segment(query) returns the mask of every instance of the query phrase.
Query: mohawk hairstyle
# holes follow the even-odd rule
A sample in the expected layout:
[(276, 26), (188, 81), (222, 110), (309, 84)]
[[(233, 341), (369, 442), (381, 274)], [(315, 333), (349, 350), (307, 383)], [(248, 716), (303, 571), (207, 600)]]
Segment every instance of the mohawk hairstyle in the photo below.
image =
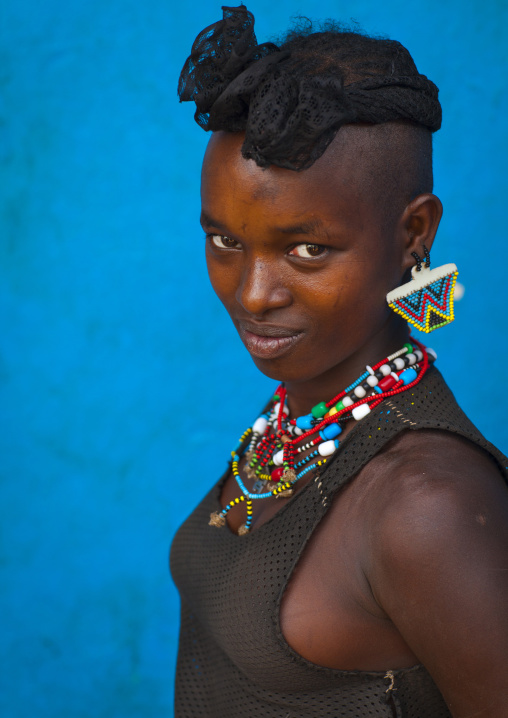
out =
[(237, 8), (223, 7), (223, 19), (203, 30), (196, 39), (180, 76), (178, 90), (180, 101), (193, 100), (196, 104), (195, 120), (204, 130), (245, 131), (242, 156), (253, 159), (261, 168), (273, 165), (299, 171), (310, 167), (324, 152), (342, 125), (356, 123), (380, 124), (400, 120), (434, 132), (441, 126), (441, 111), (437, 86), (418, 72), (410, 53), (397, 41), (371, 37), (328, 20), (316, 32), (311, 21), (304, 18), (277, 43), (258, 44), (254, 35), (254, 16), (243, 5)]

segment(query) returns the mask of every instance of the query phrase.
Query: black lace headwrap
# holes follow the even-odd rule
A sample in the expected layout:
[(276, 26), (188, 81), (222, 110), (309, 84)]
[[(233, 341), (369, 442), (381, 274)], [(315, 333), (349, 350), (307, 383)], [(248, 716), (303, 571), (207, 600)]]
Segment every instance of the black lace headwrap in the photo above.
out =
[(180, 75), (178, 90), (180, 101), (194, 101), (196, 105), (195, 120), (205, 130), (245, 131), (242, 156), (254, 159), (261, 168), (273, 165), (294, 170), (304, 170), (320, 158), (342, 124), (363, 122), (377, 124), (395, 120), (406, 120), (436, 131), (441, 125), (441, 109), (436, 85), (419, 73), (408, 51), (399, 42), (371, 38), (356, 32), (330, 31), (313, 33), (303, 37), (296, 33), (279, 47), (272, 43), (258, 44), (254, 35), (254, 16), (243, 5), (237, 8), (223, 7), (223, 19), (204, 29), (197, 37)]

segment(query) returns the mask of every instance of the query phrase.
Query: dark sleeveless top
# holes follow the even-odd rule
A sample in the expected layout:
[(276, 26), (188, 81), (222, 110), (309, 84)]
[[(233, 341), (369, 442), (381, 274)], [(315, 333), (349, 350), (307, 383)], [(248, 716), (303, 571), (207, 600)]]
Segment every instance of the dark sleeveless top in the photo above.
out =
[(209, 514), (219, 508), (220, 491), (227, 475), (211, 490), (179, 530), (174, 540), (171, 553), (171, 571), (181, 595), (181, 628), (176, 683), (175, 718), (394, 718), (445, 718), (451, 715), (432, 678), (423, 666), (389, 672), (344, 671), (322, 667), (309, 662), (292, 650), (283, 638), (279, 623), (280, 602), (290, 577), (306, 544), (339, 490), (396, 435), (407, 429), (440, 429), (461, 435), (486, 450), (495, 459), (504, 477), (508, 478), (508, 461), (498, 450), (485, 440), (460, 409), (437, 369), (433, 367), (416, 388), (386, 400), (356, 426), (344, 440), (336, 456), (318, 481), (312, 481), (283, 506), (271, 519), (250, 534), (239, 537), (226, 527), (219, 529), (208, 525)]

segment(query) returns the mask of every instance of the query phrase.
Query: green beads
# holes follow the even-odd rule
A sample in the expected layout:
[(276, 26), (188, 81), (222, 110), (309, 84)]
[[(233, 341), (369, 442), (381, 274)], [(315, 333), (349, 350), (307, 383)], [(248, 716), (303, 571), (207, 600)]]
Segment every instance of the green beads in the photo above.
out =
[(314, 418), (318, 419), (324, 417), (324, 415), (328, 412), (328, 408), (325, 402), (320, 402), (311, 409), (311, 412), (314, 417)]
[(403, 346), (408, 349), (408, 353), (412, 353), (414, 351), (413, 347), (411, 343), (405, 343)]
[(335, 406), (335, 407), (337, 411), (338, 412), (342, 411), (345, 408), (343, 403), (341, 399)]

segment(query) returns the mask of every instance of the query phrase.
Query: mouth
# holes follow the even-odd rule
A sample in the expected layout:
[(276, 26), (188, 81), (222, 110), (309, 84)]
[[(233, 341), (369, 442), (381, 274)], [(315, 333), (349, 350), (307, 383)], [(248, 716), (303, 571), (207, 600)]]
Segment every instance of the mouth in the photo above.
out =
[(294, 346), (300, 339), (303, 335), (301, 331), (284, 327), (280, 327), (271, 325), (265, 325), (254, 326), (239, 323), (239, 334), (244, 344), (251, 355), (263, 359), (273, 359), (281, 356)]

